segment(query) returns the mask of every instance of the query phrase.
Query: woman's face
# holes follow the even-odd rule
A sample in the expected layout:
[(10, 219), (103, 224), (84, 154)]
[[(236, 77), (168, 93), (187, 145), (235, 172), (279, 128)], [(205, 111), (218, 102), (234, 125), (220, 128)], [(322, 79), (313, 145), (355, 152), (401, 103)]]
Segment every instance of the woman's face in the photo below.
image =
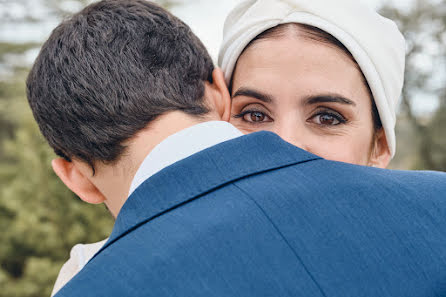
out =
[(266, 130), (274, 132), (290, 143), (327, 159), (363, 165), (371, 165), (379, 167), (386, 167), (390, 158), (383, 158), (374, 153), (375, 134), (372, 116), (372, 104), (368, 89), (363, 80), (362, 75), (354, 61), (340, 49), (330, 44), (296, 36), (285, 36), (258, 40), (246, 49), (239, 59), (233, 77), (231, 123), (245, 133)]

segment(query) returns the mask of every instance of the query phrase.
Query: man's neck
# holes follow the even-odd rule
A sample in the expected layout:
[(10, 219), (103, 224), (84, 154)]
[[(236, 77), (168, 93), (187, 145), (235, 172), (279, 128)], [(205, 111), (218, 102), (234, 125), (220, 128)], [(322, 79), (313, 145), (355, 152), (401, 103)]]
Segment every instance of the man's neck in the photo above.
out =
[(139, 167), (148, 154), (160, 143), (168, 137), (180, 131), (200, 123), (211, 120), (218, 120), (211, 117), (204, 119), (197, 118), (178, 111), (174, 111), (161, 116), (156, 120), (149, 124), (149, 126), (138, 133), (124, 145), (127, 147), (126, 151), (118, 162), (112, 165), (103, 165), (98, 168), (95, 183), (102, 193), (106, 198), (105, 204), (115, 218), (127, 199), (131, 183)]
[(139, 167), (133, 179), (129, 193), (129, 196), (144, 182), (152, 176), (167, 167), (179, 161), (220, 143), (226, 141), (239, 137), (243, 134), (228, 122), (222, 121), (206, 121), (182, 130), (166, 138), (149, 153)]

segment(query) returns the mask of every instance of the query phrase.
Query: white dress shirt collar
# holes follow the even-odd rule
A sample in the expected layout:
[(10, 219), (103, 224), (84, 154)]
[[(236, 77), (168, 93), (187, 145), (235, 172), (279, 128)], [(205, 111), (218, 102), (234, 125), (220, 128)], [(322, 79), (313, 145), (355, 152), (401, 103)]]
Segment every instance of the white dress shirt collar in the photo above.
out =
[(170, 136), (164, 140), (153, 149), (144, 160), (137, 171), (131, 184), (129, 195), (146, 180), (153, 175), (165, 168), (177, 162), (203, 150), (228, 140), (236, 138), (243, 135), (240, 131), (230, 124), (222, 121), (210, 121), (195, 125), (186, 129), (180, 131)]

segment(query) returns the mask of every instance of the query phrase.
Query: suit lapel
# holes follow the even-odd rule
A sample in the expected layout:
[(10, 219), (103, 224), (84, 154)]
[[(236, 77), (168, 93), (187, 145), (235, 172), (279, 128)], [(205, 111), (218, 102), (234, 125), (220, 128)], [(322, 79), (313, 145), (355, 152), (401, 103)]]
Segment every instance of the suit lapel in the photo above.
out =
[(95, 256), (114, 242), (126, 234), (141, 225), (172, 209), (190, 201), (201, 195), (214, 189), (247, 176), (321, 158), (294, 146), (284, 141), (275, 134), (268, 132), (258, 132), (219, 144), (178, 162), (164, 169), (144, 182), (128, 199), (121, 210), (118, 216), (110, 238), (104, 246)]

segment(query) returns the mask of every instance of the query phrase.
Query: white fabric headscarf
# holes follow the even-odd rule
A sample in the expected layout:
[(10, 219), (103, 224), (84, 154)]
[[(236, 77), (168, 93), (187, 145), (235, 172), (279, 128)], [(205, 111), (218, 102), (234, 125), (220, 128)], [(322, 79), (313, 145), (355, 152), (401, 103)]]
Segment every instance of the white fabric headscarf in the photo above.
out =
[(230, 82), (237, 60), (249, 42), (261, 33), (280, 24), (297, 23), (314, 26), (330, 34), (339, 40), (351, 53), (360, 67), (370, 87), (385, 131), (388, 145), (393, 158), (396, 144), (395, 135), (396, 110), (401, 93), (404, 77), (405, 55), (405, 40), (394, 22), (381, 16), (358, 0), (244, 0), (232, 10), (225, 21), (223, 41), (219, 56), (219, 64), (225, 74), (226, 83)]

